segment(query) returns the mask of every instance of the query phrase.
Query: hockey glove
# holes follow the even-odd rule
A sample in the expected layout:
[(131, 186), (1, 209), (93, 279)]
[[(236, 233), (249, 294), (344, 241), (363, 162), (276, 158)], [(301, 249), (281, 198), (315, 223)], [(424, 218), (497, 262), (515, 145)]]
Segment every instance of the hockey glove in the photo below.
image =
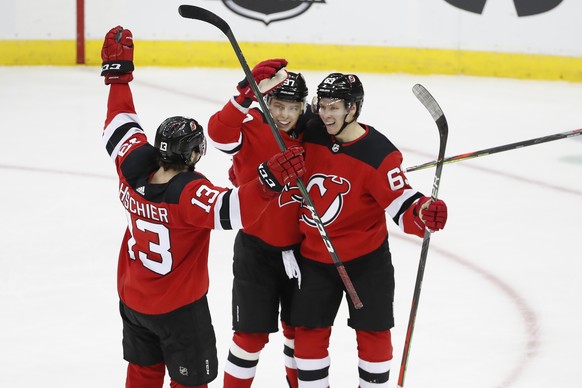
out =
[[(252, 74), (255, 81), (257, 83), (262, 94), (267, 94), (272, 90), (284, 82), (287, 77), (287, 73), (284, 68), (287, 64), (286, 59), (271, 59), (258, 63), (252, 70)], [(237, 89), (240, 94), (236, 97), (236, 101), (242, 106), (249, 107), (253, 101), (257, 101), (256, 97), (247, 79), (247, 77), (238, 83)]]
[(276, 192), (281, 192), (286, 184), (304, 175), (305, 169), (305, 164), (303, 156), (304, 148), (295, 146), (288, 149), (281, 153), (276, 154), (267, 161), (260, 164), (258, 167), (260, 181), (266, 189)]
[(101, 76), (104, 76), (106, 85), (114, 83), (128, 83), (134, 79), (132, 73), (134, 69), (133, 58), (134, 49), (132, 31), (119, 26), (113, 28), (106, 34), (101, 53), (102, 63), (102, 69)]
[(432, 202), (430, 197), (421, 197), (418, 201), (413, 212), (415, 216), (415, 221), (421, 225), (424, 225), (431, 233), (443, 229), (446, 223), (448, 214), (446, 203), (439, 199)]

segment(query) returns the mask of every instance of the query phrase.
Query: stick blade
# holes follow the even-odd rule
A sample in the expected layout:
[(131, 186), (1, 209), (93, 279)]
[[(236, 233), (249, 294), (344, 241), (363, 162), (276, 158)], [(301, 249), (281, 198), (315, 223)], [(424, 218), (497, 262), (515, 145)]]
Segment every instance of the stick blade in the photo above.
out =
[(200, 20), (212, 24), (218, 28), (226, 34), (230, 31), (229, 25), (221, 18), (215, 14), (203, 8), (191, 5), (179, 5), (178, 11), (181, 16), (185, 18)]
[[(412, 89), (413, 93), (429, 112), (437, 125), (440, 137), (441, 137), (441, 142), (446, 141), (446, 137), (448, 136), (448, 124), (445, 116), (442, 110), (434, 97), (427, 91), (425, 87), (419, 84), (415, 84)], [(444, 153), (441, 157), (444, 157)]]
[(414, 94), (417, 98), (425, 107), (429, 112), (436, 122), (441, 116), (445, 116), (442, 110), (432, 95), (427, 91), (425, 87), (419, 84), (413, 86), (412, 90)]

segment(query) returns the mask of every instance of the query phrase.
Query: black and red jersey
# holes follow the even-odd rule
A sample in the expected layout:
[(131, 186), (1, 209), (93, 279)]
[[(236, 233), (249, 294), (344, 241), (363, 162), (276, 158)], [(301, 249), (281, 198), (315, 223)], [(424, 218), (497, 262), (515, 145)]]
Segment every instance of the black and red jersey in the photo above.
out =
[[(413, 221), (412, 204), (423, 195), (411, 187), (401, 167), (402, 159), (401, 153), (386, 137), (371, 126), (361, 124), (365, 131), (364, 135), (352, 142), (340, 144), (328, 132), (319, 118), (310, 121), (304, 132), (303, 145), (305, 149), (306, 171), (304, 178), (308, 192), (331, 240), (341, 260), (348, 261), (364, 255), (378, 248), (388, 237), (386, 214), (405, 232), (422, 236), (425, 231)], [(333, 262), (317, 228), (310, 210), (302, 206), (300, 213), (300, 228), (305, 237), (301, 245), (301, 252), (304, 257), (312, 260), (329, 263)], [(286, 200), (294, 200), (292, 191)]]
[[(212, 144), (218, 149), (233, 156), (233, 171), (238, 184), (243, 184), (256, 177), (258, 165), (280, 151), (271, 129), (262, 112), (255, 108), (250, 109), (241, 106), (232, 98), (222, 109), (211, 117), (208, 126), (208, 134)], [(273, 201), (256, 223), (244, 227), (243, 231), (247, 234), (257, 237), (269, 245), (283, 250), (299, 243), (302, 237), (299, 231), (297, 220), (298, 216), (298, 202), (289, 202)], [(286, 133), (280, 130), (281, 136), (287, 147), (301, 144), (301, 132)], [(296, 128), (301, 128), (307, 115), (301, 115)]]
[(108, 153), (115, 164), (119, 180), (119, 198), (126, 212), (128, 224), (119, 253), (118, 270), (118, 292), (122, 301), (132, 309), (145, 314), (163, 314), (200, 299), (207, 293), (209, 285), (208, 258), (210, 235), (211, 229), (224, 230), (241, 228), (254, 222), (265, 209), (269, 201), (262, 193), (257, 179), (234, 189), (229, 189), (213, 185), (205, 176), (197, 172), (181, 172), (165, 184), (150, 184), (149, 177), (158, 170), (156, 159), (157, 150), (149, 144), (136, 114), (130, 89), (127, 84), (111, 84), (110, 89), (107, 117), (103, 134), (103, 141)]

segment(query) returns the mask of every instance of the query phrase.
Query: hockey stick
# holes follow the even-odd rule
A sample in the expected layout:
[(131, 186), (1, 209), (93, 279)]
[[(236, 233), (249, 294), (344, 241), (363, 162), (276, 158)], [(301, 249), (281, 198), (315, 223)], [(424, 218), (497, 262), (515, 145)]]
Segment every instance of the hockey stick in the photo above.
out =
[[(438, 196), (439, 186), (448, 134), (448, 124), (443, 112), (434, 98), (422, 85), (416, 84), (413, 88), (414, 94), (430, 113), (438, 128), (440, 142), (435, 174), (433, 184), (431, 196), (431, 201), (435, 201)], [(404, 387), (404, 380), (406, 369), (418, 306), (430, 240), (431, 232), (425, 229), (415, 287), (404, 346), (402, 359), (398, 381), (398, 388)]]
[[(452, 163), (497, 153), (516, 149), (543, 143), (572, 137), (582, 135), (582, 129), (578, 129), (570, 131), (555, 134), (532, 139), (508, 144), (472, 152), (462, 154), (451, 157), (448, 157), (443, 160), (444, 164)], [(405, 172), (410, 172), (433, 167), (437, 164), (437, 160), (409, 167), (405, 169)]]
[[(286, 150), (286, 146), (265, 102), (258, 86), (247, 63), (245, 58), (231, 29), (227, 22), (215, 14), (203, 8), (190, 5), (181, 5), (178, 10), (180, 15), (185, 18), (194, 19), (206, 22), (213, 25), (221, 30), (228, 38), (250, 85), (264, 114), (279, 147), (281, 151)], [(361, 309), (363, 305), (348, 275), (346, 270), (335, 249), (316, 210), (312, 199), (309, 195), (303, 181), (299, 178), (296, 182), (305, 202), (305, 206), (311, 211), (313, 219), (316, 224), (325, 245), (334, 263), (348, 295), (356, 309)]]

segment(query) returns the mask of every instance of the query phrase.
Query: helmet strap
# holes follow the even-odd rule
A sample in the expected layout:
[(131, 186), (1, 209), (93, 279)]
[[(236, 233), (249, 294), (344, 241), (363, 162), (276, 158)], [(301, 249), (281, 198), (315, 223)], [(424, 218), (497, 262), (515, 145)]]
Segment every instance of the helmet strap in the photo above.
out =
[(351, 108), (351, 104), (350, 102), (350, 108), (349, 107), (344, 117), (344, 122), (339, 131), (335, 134), (333, 135), (336, 137), (340, 135), (345, 129), (348, 126), (356, 120), (355, 116), (351, 121), (347, 122), (349, 121), (346, 120), (350, 112), (349, 113), (349, 109)]
[(339, 131), (335, 134), (334, 133), (334, 137), (336, 137), (340, 135), (344, 130), (347, 126), (353, 122), (353, 120), (350, 122), (345, 121), (345, 119), (344, 118), (344, 122), (342, 126)]

